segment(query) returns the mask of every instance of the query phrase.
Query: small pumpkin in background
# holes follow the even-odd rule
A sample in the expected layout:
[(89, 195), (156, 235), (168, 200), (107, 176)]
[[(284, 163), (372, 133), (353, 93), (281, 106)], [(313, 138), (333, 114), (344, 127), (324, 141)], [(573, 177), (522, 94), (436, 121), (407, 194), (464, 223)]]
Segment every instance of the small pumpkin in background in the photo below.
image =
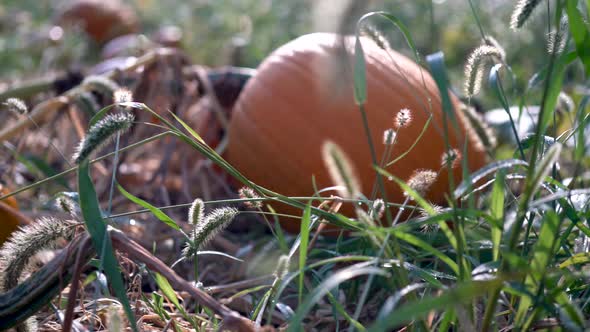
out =
[(79, 24), (82, 30), (86, 32), (91, 39), (100, 44), (104, 43), (116, 37), (137, 32), (139, 27), (137, 16), (133, 8), (118, 0), (76, 0), (74, 1), (67, 1), (65, 5), (61, 8), (56, 16), (55, 22), (60, 25)]
[[(13, 232), (17, 230), (19, 225), (20, 225), (21, 219), (18, 214), (19, 205), (15, 197), (12, 196), (0, 201), (0, 245), (6, 241), (10, 236)], [(0, 195), (5, 195), (11, 192), (4, 185), (0, 184)]]
[[(314, 194), (312, 176), (320, 189), (333, 186), (321, 156), (321, 149), (324, 142), (329, 140), (337, 144), (350, 159), (357, 171), (364, 195), (370, 195), (376, 180), (360, 112), (354, 101), (352, 67), (355, 37), (340, 38), (337, 34), (315, 33), (300, 37), (275, 50), (259, 67), (256, 75), (247, 82), (234, 107), (229, 126), (229, 140), (227, 148), (227, 160), (254, 183), (288, 196), (310, 196)], [(411, 124), (397, 130), (397, 137), (390, 160), (394, 159), (407, 150), (417, 140), (431, 113), (433, 118), (429, 127), (412, 151), (386, 170), (405, 181), (418, 169), (441, 170), (441, 158), (446, 149), (443, 135), (443, 117), (440, 95), (436, 84), (429, 73), (410, 59), (395, 51), (382, 49), (370, 39), (361, 37), (365, 55), (368, 100), (365, 109), (379, 160), (386, 149), (382, 143), (385, 130), (394, 127), (395, 116), (401, 109), (410, 109), (412, 118)], [(466, 142), (468, 169), (473, 171), (485, 165), (486, 154), (478, 138), (473, 135), (466, 117), (459, 110), (460, 102), (455, 96), (451, 97), (461, 131), (450, 130), (448, 139), (450, 146), (461, 151)], [(449, 186), (448, 172), (444, 169), (425, 197), (430, 201), (439, 204), (444, 203)], [(402, 203), (404, 199), (403, 192), (394, 181), (386, 181), (386, 189), (389, 202)], [(281, 225), (290, 232), (297, 232), (300, 227), (296, 219), (284, 219)], [(276, 206), (279, 212), (301, 215), (301, 211), (288, 206)], [(340, 212), (353, 216), (353, 204), (345, 204)], [(462, 178), (461, 166), (454, 169), (455, 184)]]

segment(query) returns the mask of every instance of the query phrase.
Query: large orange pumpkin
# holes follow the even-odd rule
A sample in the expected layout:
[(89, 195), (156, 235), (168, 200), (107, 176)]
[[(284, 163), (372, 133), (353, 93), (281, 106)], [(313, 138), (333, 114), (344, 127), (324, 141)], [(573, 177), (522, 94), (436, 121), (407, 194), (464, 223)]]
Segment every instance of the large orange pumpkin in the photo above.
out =
[[(352, 64), (354, 37), (344, 38), (345, 52), (337, 35), (326, 33), (314, 33), (297, 38), (276, 50), (261, 64), (257, 73), (245, 86), (234, 108), (229, 129), (228, 161), (252, 181), (269, 189), (291, 196), (308, 196), (313, 194), (312, 175), (319, 188), (333, 186), (321, 156), (321, 146), (327, 139), (337, 143), (350, 158), (359, 175), (364, 194), (369, 196), (376, 180), (360, 112), (354, 100), (352, 74), (343, 63)], [(397, 177), (406, 180), (418, 169), (441, 169), (441, 157), (445, 148), (440, 94), (435, 83), (427, 71), (408, 58), (394, 51), (388, 51), (397, 65), (393, 64), (388, 54), (369, 39), (363, 38), (362, 43), (365, 53), (368, 100), (365, 109), (379, 160), (384, 151), (383, 134), (386, 129), (393, 127), (394, 117), (400, 109), (410, 108), (413, 119), (410, 125), (399, 130), (393, 150), (392, 160), (404, 152), (415, 142), (431, 113), (434, 117), (426, 133), (410, 153), (387, 170)], [(449, 141), (451, 146), (461, 150), (467, 138), (468, 164), (471, 171), (485, 165), (485, 154), (476, 137), (465, 134), (468, 130), (465, 118), (460, 112), (456, 112), (462, 131), (458, 136), (454, 130), (450, 130)], [(425, 197), (435, 203), (444, 203), (444, 194), (448, 192), (448, 175), (445, 169)], [(403, 193), (397, 184), (388, 180), (386, 186), (389, 202), (404, 202)], [(288, 231), (298, 231), (299, 226), (295, 219), (287, 219), (281, 223)], [(280, 211), (301, 215), (300, 211), (286, 207), (279, 207)], [(461, 167), (454, 170), (455, 181), (461, 180)], [(340, 211), (351, 215), (353, 210), (349, 204)], [(459, 100), (452, 95), (453, 108), (459, 109)]]

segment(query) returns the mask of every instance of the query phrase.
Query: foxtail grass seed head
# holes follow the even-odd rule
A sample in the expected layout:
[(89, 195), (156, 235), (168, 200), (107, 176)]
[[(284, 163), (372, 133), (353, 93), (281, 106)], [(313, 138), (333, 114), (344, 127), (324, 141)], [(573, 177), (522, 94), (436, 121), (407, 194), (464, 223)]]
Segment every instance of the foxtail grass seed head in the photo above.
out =
[(542, 1), (540, 0), (518, 0), (518, 1), (514, 10), (511, 17), (510, 26), (512, 29), (516, 29), (521, 28), (531, 15), (536, 6)]
[(109, 331), (125, 331), (125, 327), (127, 322), (125, 318), (125, 314), (121, 307), (116, 305), (112, 305), (107, 311), (106, 322), (106, 326)]
[(496, 146), (497, 142), (495, 134), (479, 113), (471, 106), (461, 103), (459, 109), (466, 117), (462, 120), (466, 129), (467, 136), (477, 150), (482, 151), (487, 150), (491, 150)]
[(443, 153), (441, 157), (441, 167), (447, 167), (448, 164), (453, 169), (457, 168), (460, 164), (461, 158), (461, 152), (457, 149), (453, 148)]
[(430, 234), (438, 232), (439, 228), (439, 226), (438, 224), (430, 223), (429, 224), (425, 224), (421, 226), (420, 227), (420, 232), (424, 233), (425, 234)]
[(182, 249), (181, 254), (182, 258), (187, 261), (190, 260), (197, 255), (198, 249), (197, 245), (194, 243), (192, 239), (188, 241), (187, 241), (184, 248)]
[(77, 89), (73, 97), (73, 101), (75, 105), (80, 111), (84, 111), (88, 114), (93, 114), (97, 112), (101, 108), (97, 101), (95, 97), (92, 93), (88, 91), (84, 91), (83, 89)]
[[(372, 228), (377, 227), (377, 220), (375, 219), (368, 213), (361, 209), (357, 207), (356, 210), (357, 219), (360, 223), (365, 225), (369, 228)], [(384, 244), (378, 239), (373, 231), (369, 230), (366, 234), (369, 239), (377, 246), (380, 246)]]
[(109, 99), (113, 98), (115, 91), (119, 89), (119, 85), (112, 80), (103, 76), (96, 75), (86, 77), (82, 83), (82, 87), (83, 86), (89, 89), (97, 92), (104, 97)]
[(278, 260), (277, 266), (273, 274), (276, 278), (281, 279), (282, 279), (286, 276), (289, 271), (290, 265), (290, 257), (287, 255), (281, 255)]
[(15, 328), (17, 332), (36, 332), (40, 329), (39, 328), (36, 316), (31, 316), (22, 323), (21, 324), (16, 326)]
[(362, 29), (362, 34), (368, 37), (380, 48), (388, 52), (391, 48), (390, 44), (386, 37), (375, 27), (371, 25), (365, 25)]
[(370, 227), (375, 227), (376, 225), (375, 219), (368, 213), (365, 211), (357, 207), (355, 210), (356, 212), (357, 218), (359, 222), (366, 225)]
[(260, 200), (261, 197), (251, 188), (247, 187), (243, 187), (239, 189), (238, 194), (239, 192), (239, 197), (243, 199), (251, 199), (251, 201), (245, 201), (244, 204), (246, 207), (251, 208), (257, 209), (262, 208), (262, 203)]
[(411, 110), (407, 108), (402, 108), (397, 114), (394, 123), (396, 128), (401, 128), (409, 126), (412, 120), (412, 114)]
[(13, 233), (10, 239), (6, 241), (0, 250), (0, 290), (7, 290), (13, 288), (18, 284), (19, 280), (29, 263), (29, 260), (39, 251), (53, 247), (59, 238), (71, 239), (74, 233), (73, 222), (43, 217), (32, 224), (28, 225)]
[(464, 93), (469, 97), (471, 97), (480, 91), (484, 73), (485, 65), (485, 59), (490, 58), (500, 60), (502, 59), (502, 51), (495, 47), (486, 45), (481, 45), (472, 52), (469, 57), (465, 67), (465, 75), (466, 79), (464, 89)]
[(28, 108), (25, 103), (25, 102), (20, 99), (16, 98), (9, 98), (4, 101), (3, 105), (11, 112), (17, 115), (26, 115), (28, 112)]
[(90, 128), (85, 138), (80, 143), (73, 157), (74, 161), (78, 164), (90, 157), (93, 152), (105, 144), (106, 144), (108, 139), (117, 133), (123, 133), (130, 128), (134, 120), (134, 116), (130, 113), (120, 113), (118, 114), (109, 114)]
[(120, 88), (114, 91), (114, 102), (117, 103), (125, 103), (132, 102), (133, 100), (133, 96), (131, 91), (125, 88)]
[[(435, 215), (436, 215), (440, 214), (444, 212), (444, 208), (442, 206), (430, 203), (430, 205), (434, 211)], [(423, 218), (427, 218), (431, 216), (425, 209), (421, 208), (418, 209), (418, 210), (421, 217)]]
[(204, 217), (204, 203), (200, 198), (199, 200), (198, 198), (194, 200), (189, 209), (188, 216), (188, 220), (189, 224), (196, 225), (200, 224), (203, 221)]
[[(423, 233), (427, 234), (431, 234), (437, 232), (439, 229), (439, 224), (435, 223), (430, 223), (428, 224), (424, 224), (420, 226), (420, 231)], [(441, 206), (433, 204), (430, 204), (437, 215), (443, 212), (444, 208)], [(421, 217), (426, 218), (430, 217), (429, 213), (425, 211), (426, 210), (420, 208), (419, 212)]]
[(64, 212), (69, 214), (74, 217), (78, 216), (79, 207), (78, 205), (74, 200), (67, 196), (62, 194), (62, 195), (58, 196), (55, 202), (56, 207), (60, 210)]
[(380, 220), (383, 216), (385, 211), (386, 205), (383, 199), (375, 199), (373, 202), (370, 212), (371, 217), (375, 220)]
[(116, 104), (120, 104), (116, 107), (122, 111), (131, 111), (132, 107), (123, 104), (133, 102), (133, 96), (131, 91), (125, 88), (120, 88), (116, 90), (115, 89), (113, 97), (115, 105)]
[(359, 196), (361, 192), (361, 186), (357, 176), (353, 169), (352, 162), (340, 147), (331, 141), (326, 141), (322, 147), (322, 156), (329, 174), (334, 184), (342, 188), (340, 190), (340, 196), (347, 198), (355, 198)]
[(565, 48), (567, 40), (567, 35), (569, 28), (568, 19), (567, 21), (567, 16), (563, 16), (560, 21), (560, 25), (558, 30), (554, 30), (549, 33), (547, 39), (547, 50), (549, 54), (561, 54)]
[(219, 208), (214, 210), (206, 216), (202, 222), (195, 227), (194, 237), (193, 241), (197, 249), (201, 248), (205, 245), (218, 233), (227, 227), (229, 224), (238, 213), (238, 209), (227, 207)]
[(397, 134), (395, 130), (391, 128), (385, 130), (383, 136), (383, 144), (386, 145), (391, 145), (394, 143)]
[(559, 93), (558, 98), (556, 111), (559, 112), (565, 113), (569, 113), (573, 111), (575, 107), (574, 104), (573, 99), (566, 93), (562, 91), (562, 92)]
[(506, 62), (506, 52), (505, 50), (497, 40), (493, 37), (489, 35), (486, 35), (483, 39), (483, 44), (497, 49), (499, 53), (499, 57), (502, 62)]
[[(424, 196), (430, 188), (435, 182), (438, 175), (435, 171), (422, 169), (423, 170), (416, 170), (407, 182), (407, 185), (421, 196)], [(406, 192), (404, 192), (404, 196), (409, 197), (409, 194)]]

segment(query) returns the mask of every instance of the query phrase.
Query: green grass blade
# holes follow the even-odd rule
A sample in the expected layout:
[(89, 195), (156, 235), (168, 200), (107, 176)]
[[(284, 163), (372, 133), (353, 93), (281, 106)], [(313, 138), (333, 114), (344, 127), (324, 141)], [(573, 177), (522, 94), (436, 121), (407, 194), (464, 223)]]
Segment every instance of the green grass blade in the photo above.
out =
[(556, 104), (564, 82), (564, 77), (567, 66), (569, 64), (567, 60), (567, 54), (562, 54), (555, 63), (555, 66), (549, 78), (549, 85), (546, 97), (544, 100), (543, 107), (546, 111), (541, 114), (543, 117), (539, 119), (538, 126), (540, 126), (537, 132), (541, 134), (545, 133), (545, 131), (549, 123), (552, 119)]
[[(522, 139), (521, 143), (524, 150), (530, 149), (538, 140), (536, 139), (536, 135), (531, 133), (527, 135)], [(550, 136), (542, 135), (540, 140), (545, 147), (549, 147), (553, 145), (556, 141), (556, 139), (555, 138)]]
[(186, 319), (188, 315), (184, 308), (180, 303), (173, 288), (165, 277), (158, 273), (154, 273), (154, 279), (157, 285), (160, 289), (166, 298), (173, 303), (176, 308), (180, 311)]
[[(524, 284), (527, 290), (533, 294), (537, 293), (537, 290), (543, 285), (542, 282), (548, 267), (554, 257), (554, 252), (559, 233), (560, 217), (553, 211), (547, 211), (544, 216), (538, 240), (533, 250), (533, 257), (530, 264), (531, 270), (529, 274), (526, 278)], [(515, 317), (515, 326), (519, 329), (527, 330), (527, 326), (525, 325), (525, 321), (531, 321), (531, 319), (526, 319), (530, 308), (533, 303), (534, 299), (528, 296), (522, 296)]]
[(586, 188), (584, 189), (577, 189), (565, 191), (560, 191), (553, 194), (547, 195), (537, 200), (531, 202), (529, 206), (531, 209), (535, 208), (539, 208), (548, 203), (568, 197), (571, 197), (577, 195), (590, 195), (590, 188)]
[(279, 247), (283, 253), (287, 253), (290, 251), (289, 250), (285, 236), (285, 235), (280, 224), (276, 219), (274, 222), (274, 232), (276, 235), (277, 242), (279, 246)]
[(466, 194), (469, 188), (472, 188), (474, 184), (488, 175), (503, 169), (510, 168), (516, 166), (528, 166), (528, 163), (526, 161), (515, 159), (510, 159), (504, 160), (497, 161), (490, 163), (473, 173), (472, 173), (470, 177), (462, 182), (455, 190), (453, 194), (453, 198), (457, 199)]
[(355, 43), (355, 47), (354, 78), (354, 95), (355, 101), (357, 105), (362, 105), (366, 103), (367, 97), (366, 67), (365, 57), (361, 42), (357, 31)]
[(387, 163), (385, 167), (389, 167), (405, 157), (409, 152), (411, 152), (421, 139), (424, 134), (427, 130), (431, 122), (433, 116), (431, 114), (426, 122), (423, 127), (422, 130), (416, 139), (413, 143), (407, 150), (400, 154), (397, 158), (392, 161), (388, 163)]
[(354, 92), (355, 102), (359, 105), (365, 104), (367, 99), (366, 66), (364, 55), (364, 51), (363, 51), (359, 36), (362, 24), (368, 19), (373, 16), (381, 16), (398, 28), (401, 33), (414, 54), (414, 57), (417, 63), (421, 63), (417, 49), (411, 37), (410, 31), (400, 19), (389, 13), (382, 11), (377, 11), (375, 12), (371, 12), (364, 15), (358, 20), (356, 32), (355, 51), (354, 78)]
[(327, 293), (326, 294), (328, 299), (330, 303), (333, 307), (335, 312), (336, 312), (342, 316), (347, 322), (357, 330), (361, 331), (362, 332), (366, 331), (366, 329), (361, 323), (350, 316), (342, 304), (336, 299), (333, 294), (329, 292)]
[(203, 250), (204, 251), (199, 251), (195, 254), (198, 256), (204, 255), (202, 256), (211, 255), (224, 257), (237, 262), (243, 262), (245, 261), (241, 259), (226, 253), (221, 252), (217, 251)]
[(307, 297), (304, 302), (300, 305), (292, 319), (290, 321), (286, 332), (302, 331), (302, 322), (307, 314), (319, 300), (334, 288), (342, 283), (363, 275), (380, 275), (384, 277), (388, 277), (388, 274), (382, 270), (374, 267), (359, 267), (353, 264), (353, 266), (340, 270), (332, 275), (317, 286)]
[[(380, 168), (376, 167), (376, 170), (381, 173), (386, 177), (396, 182), (401, 188), (405, 192), (425, 211), (428, 215), (433, 216), (437, 214), (433, 206), (429, 203), (415, 191), (411, 188), (403, 181), (394, 176), (386, 171)], [(440, 221), (438, 224), (452, 246), (456, 249), (458, 248), (458, 242), (456, 237), (448, 226), (445, 221)]]
[(590, 34), (586, 23), (581, 13), (577, 7), (579, 1), (575, 0), (566, 0), (566, 8), (569, 24), (569, 30), (576, 46), (576, 51), (585, 68), (586, 73), (590, 73)]
[(538, 168), (535, 173), (530, 187), (532, 195), (536, 192), (541, 185), (545, 178), (551, 171), (554, 165), (557, 161), (561, 152), (562, 146), (560, 143), (556, 143), (551, 146), (540, 163)]
[[(21, 155), (15, 154), (16, 158), (25, 165), (29, 165), (37, 169), (47, 178), (56, 176), (59, 172), (57, 171), (50, 165), (44, 160), (36, 156), (27, 154)], [(71, 191), (69, 184), (62, 178), (57, 177), (56, 180), (57, 183), (65, 188), (69, 191)]]
[(512, 131), (520, 153), (521, 159), (525, 160), (525, 157), (522, 145), (514, 120), (510, 111), (510, 106), (509, 104), (503, 88), (500, 76), (500, 70), (504, 66), (501, 64), (496, 64), (491, 68), (489, 76), (489, 85), (509, 117), (510, 122)]
[[(561, 290), (556, 296), (555, 301), (560, 307), (564, 314), (567, 315), (568, 321), (564, 321), (563, 317), (560, 319), (563, 323), (567, 330), (574, 330), (583, 331), (587, 325), (586, 320), (583, 313), (577, 305), (573, 302), (565, 291)], [(575, 324), (575, 327), (572, 328), (570, 324)]]
[(435, 215), (436, 213), (432, 205), (427, 202), (424, 198), (411, 188), (403, 181), (385, 170), (376, 166), (375, 165), (375, 169), (387, 178), (392, 180), (396, 182), (407, 195), (408, 195), (426, 212), (430, 215)]
[(358, 22), (358, 27), (360, 27), (362, 22), (373, 16), (380, 16), (384, 18), (388, 21), (401, 32), (407, 44), (412, 51), (414, 56), (414, 60), (418, 63), (422, 62), (419, 57), (419, 53), (411, 36), (410, 29), (397, 17), (387, 12), (383, 11), (374, 11), (366, 14), (361, 17)]
[(449, 289), (439, 296), (429, 296), (417, 301), (408, 303), (390, 312), (368, 329), (369, 332), (381, 332), (390, 331), (404, 324), (419, 318), (424, 317), (433, 311), (444, 311), (451, 310), (460, 304), (467, 303), (486, 294), (489, 289), (493, 289), (501, 286), (504, 281), (499, 278), (485, 281), (469, 281)]
[(169, 113), (183, 126), (183, 128), (188, 132), (199, 142), (207, 146), (206, 142), (204, 141), (200, 135), (193, 130), (190, 126), (180, 119), (177, 115), (172, 112)]
[(395, 236), (401, 240), (413, 245), (417, 247), (425, 252), (429, 253), (438, 258), (450, 267), (453, 272), (457, 275), (459, 275), (459, 268), (456, 262), (455, 262), (449, 257), (429, 244), (417, 237), (413, 235), (408, 233), (404, 233), (396, 232)]
[(310, 228), (311, 218), (311, 203), (308, 203), (305, 208), (302, 218), (300, 232), (299, 262), (299, 266), (298, 299), (301, 305), (303, 297), (304, 279), (304, 271), (306, 264), (309, 239)]
[[(546, 79), (549, 69), (546, 65), (545, 67), (533, 75), (529, 81), (527, 85), (527, 91), (537, 86)], [(577, 52), (570, 52), (563, 56), (558, 59), (558, 63), (563, 63), (563, 65), (569, 65), (577, 59)]]
[(377, 317), (377, 320), (387, 319), (388, 314), (394, 310), (402, 299), (408, 294), (415, 291), (429, 287), (428, 284), (420, 283), (415, 283), (407, 286), (401, 289), (392, 295), (386, 300), (381, 308)]
[[(7, 198), (18, 194), (31, 189), (39, 187), (42, 185), (55, 181), (60, 182), (64, 180), (61, 178), (77, 171), (78, 167), (75, 166), (52, 176), (43, 179), (29, 185), (24, 186), (8, 194), (0, 196), (0, 200), (3, 200)], [(125, 151), (130, 150), (137, 147), (150, 142), (154, 141), (167, 135), (171, 134), (171, 132), (163, 132), (150, 137), (138, 142), (129, 145), (119, 150), (119, 153)], [(103, 160), (115, 154), (115, 152), (111, 152), (104, 155), (94, 159), (90, 163), (90, 164), (94, 163), (98, 161)]]
[(127, 198), (133, 202), (149, 210), (154, 216), (167, 225), (176, 230), (181, 230), (180, 226), (172, 219), (162, 211), (156, 207), (145, 201), (133, 195), (125, 190), (121, 185), (117, 184), (118, 190)]
[(560, 268), (564, 268), (569, 267), (569, 266), (578, 264), (581, 265), (586, 264), (590, 262), (590, 253), (586, 252), (582, 252), (569, 257), (561, 263), (559, 265)]
[[(576, 138), (576, 143), (574, 155), (574, 160), (581, 161), (587, 153), (586, 148), (585, 128), (587, 127), (590, 122), (590, 114), (586, 113), (585, 109), (590, 101), (590, 96), (586, 95), (582, 99), (579, 104), (577, 114), (577, 126), (572, 134), (573, 137), (574, 133)], [(566, 141), (570, 138), (566, 138), (565, 142)]]
[(502, 226), (504, 218), (505, 189), (505, 173), (499, 170), (496, 174), (496, 178), (493, 187), (491, 196), (490, 213), (491, 217), (494, 218), (498, 225), (491, 225), (491, 239), (493, 247), (493, 260), (495, 261), (499, 258), (501, 237), (502, 237)]
[(134, 332), (138, 332), (134, 315), (126, 294), (126, 290), (114, 252), (110, 238), (107, 232), (107, 226), (102, 217), (94, 186), (89, 176), (89, 165), (88, 161), (84, 161), (79, 165), (78, 174), (79, 196), (80, 206), (86, 227), (92, 239), (94, 245), (103, 265), (104, 271), (117, 297), (121, 302)]
[[(450, 98), (449, 93), (447, 73), (446, 67), (444, 61), (444, 53), (440, 52), (435, 53), (427, 56), (426, 60), (430, 67), (432, 75), (437, 85), (441, 98), (444, 115), (450, 119), (453, 126), (457, 131), (460, 129), (455, 115), (455, 111)], [(448, 136), (444, 138), (448, 141)]]

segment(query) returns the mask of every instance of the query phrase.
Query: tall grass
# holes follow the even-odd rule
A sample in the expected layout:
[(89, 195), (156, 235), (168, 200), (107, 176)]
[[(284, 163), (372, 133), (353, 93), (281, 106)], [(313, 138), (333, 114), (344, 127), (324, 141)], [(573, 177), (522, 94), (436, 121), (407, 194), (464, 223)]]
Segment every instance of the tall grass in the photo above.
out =
[[(432, 75), (442, 96), (445, 141), (449, 152), (448, 135), (459, 127), (448, 93), (461, 82), (449, 82), (444, 53), (438, 52), (422, 59), (412, 40), (411, 32), (398, 17), (384, 12), (371, 12), (359, 20), (355, 50), (354, 75), (354, 95), (365, 130), (376, 181), (375, 191), (384, 201), (363, 198), (345, 155), (332, 143), (327, 144), (324, 152), (332, 177), (342, 188), (344, 199), (374, 206), (383, 204), (413, 211), (410, 218), (384, 210), (387, 223), (381, 224), (375, 211), (358, 209), (356, 216), (347, 217), (322, 207), (339, 202), (327, 199), (319, 206), (314, 205), (320, 197), (288, 197), (253, 183), (206, 144), (200, 135), (173, 113), (166, 118), (143, 104), (127, 101), (119, 105), (133, 108), (137, 112), (148, 112), (160, 121), (162, 133), (130, 146), (119, 148), (119, 130), (128, 128), (133, 120), (131, 115), (107, 115), (114, 105), (101, 110), (91, 121), (90, 133), (100, 137), (89, 136), (81, 145), (77, 158), (78, 166), (13, 193), (38, 187), (77, 170), (80, 205), (83, 220), (97, 250), (101, 267), (135, 330), (135, 319), (107, 231), (109, 219), (148, 211), (187, 239), (186, 258), (195, 258), (194, 279), (198, 282), (197, 255), (202, 251), (200, 245), (215, 235), (215, 226), (224, 227), (238, 212), (234, 209), (217, 210), (203, 218), (203, 206), (209, 204), (247, 202), (263, 215), (262, 204), (278, 202), (300, 209), (300, 233), (296, 236), (284, 236), (279, 226), (273, 234), (281, 250), (270, 283), (241, 291), (233, 296), (252, 295), (251, 312), (243, 313), (258, 325), (271, 324), (275, 311), (284, 316), (288, 331), (302, 331), (323, 324), (339, 331), (389, 331), (393, 330), (440, 331), (470, 330), (485, 331), (547, 329), (581, 331), (590, 328), (590, 292), (587, 267), (590, 262), (589, 188), (578, 170), (588, 167), (585, 134), (589, 119), (586, 107), (589, 100), (587, 83), (565, 81), (569, 69), (583, 70), (586, 77), (590, 72), (590, 31), (586, 22), (590, 13), (587, 3), (574, 0), (550, 1), (547, 24), (554, 31), (543, 66), (529, 77), (515, 77), (506, 58), (510, 59), (510, 48), (503, 56), (497, 47), (474, 45), (475, 55), (464, 60), (467, 64), (466, 90), (469, 104), (477, 93), (489, 95), (493, 103), (507, 110), (514, 103), (540, 105), (534, 134), (525, 139), (515, 136), (517, 145), (507, 147), (513, 155), (512, 159), (490, 161), (486, 167), (471, 173), (464, 169), (464, 179), (451, 179), (447, 207), (436, 207), (423, 197), (429, 186), (415, 179), (399, 179), (382, 167), (396, 162), (377, 157), (364, 106), (367, 101), (365, 59), (359, 35), (364, 22), (380, 18), (401, 32), (416, 61), (425, 65)], [(113, 215), (102, 212), (89, 173), (91, 151), (115, 133), (117, 140), (115, 152), (97, 159), (102, 159), (166, 136), (174, 136), (210, 160), (245, 186), (241, 199), (210, 202), (198, 200), (200, 215), (194, 220), (195, 230), (190, 235), (183, 232), (177, 221), (165, 213), (167, 209), (190, 206), (157, 207), (129, 193), (112, 178), (111, 187), (146, 210)], [(160, 275), (154, 276), (161, 291), (194, 327), (218, 326), (215, 316), (204, 307), (190, 314), (178, 300), (170, 284)], [(528, 19), (536, 19), (531, 11), (543, 11), (538, 1), (518, 1), (511, 24), (518, 34)], [(567, 128), (555, 116), (559, 94), (568, 89), (577, 103), (570, 112), (575, 122)], [(330, 223), (350, 232), (349, 236), (315, 242), (314, 233), (322, 223)], [(406, 194), (405, 202), (388, 202), (383, 183), (384, 179), (395, 181)], [(537, 81), (542, 86), (536, 95), (524, 90), (504, 88), (507, 74), (515, 82)], [(485, 44), (488, 27), (482, 25), (475, 7), (471, 6), (473, 18)], [(161, 299), (154, 295), (150, 303), (161, 317), (167, 317)], [(500, 62), (488, 69), (482, 59), (490, 55)], [(442, 162), (440, 172), (450, 172), (455, 161)], [(422, 171), (421, 178), (438, 176), (437, 171)], [(516, 136), (515, 119), (509, 115), (510, 126)], [(389, 145), (395, 144), (395, 136), (389, 132)], [(230, 217), (214, 217), (223, 211)], [(418, 139), (428, 129), (429, 119)]]

